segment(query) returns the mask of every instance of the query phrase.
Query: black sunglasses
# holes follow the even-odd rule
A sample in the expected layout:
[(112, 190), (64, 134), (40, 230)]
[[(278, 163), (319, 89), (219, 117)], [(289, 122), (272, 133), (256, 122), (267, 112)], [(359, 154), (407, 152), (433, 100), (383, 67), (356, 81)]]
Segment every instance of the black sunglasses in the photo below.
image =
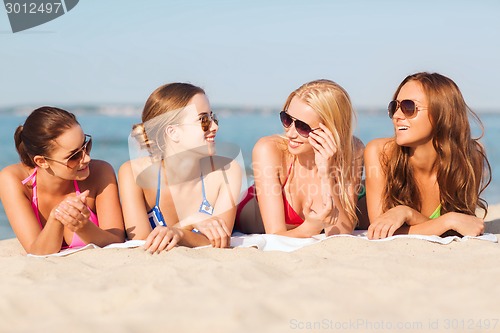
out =
[(295, 128), (298, 134), (308, 139), (310, 132), (319, 129), (319, 127), (313, 129), (306, 123), (298, 119), (293, 117), (290, 115), (285, 111), (281, 111), (280, 114), (280, 119), (282, 124), (285, 128), (289, 128), (294, 122), (295, 124)]
[(400, 108), (403, 113), (407, 118), (411, 118), (415, 116), (417, 111), (421, 110), (426, 108), (422, 107), (417, 107), (415, 103), (415, 101), (406, 99), (401, 101), (395, 100), (391, 101), (388, 106), (388, 114), (391, 119), (392, 119), (394, 115), (397, 111)]
[(68, 157), (66, 161), (64, 162), (53, 159), (48, 157), (44, 157), (44, 158), (66, 166), (72, 169), (78, 166), (83, 159), (85, 155), (85, 154), (89, 155), (91, 151), (92, 147), (92, 139), (91, 135), (85, 134), (85, 139), (83, 145), (78, 150)]
[(209, 114), (207, 113), (202, 114), (199, 119), (200, 119), (201, 123), (202, 130), (205, 132), (209, 130), (211, 126), (212, 122), (213, 121), (217, 126), (219, 123), (218, 119), (216, 115), (216, 114), (212, 112), (212, 113)]

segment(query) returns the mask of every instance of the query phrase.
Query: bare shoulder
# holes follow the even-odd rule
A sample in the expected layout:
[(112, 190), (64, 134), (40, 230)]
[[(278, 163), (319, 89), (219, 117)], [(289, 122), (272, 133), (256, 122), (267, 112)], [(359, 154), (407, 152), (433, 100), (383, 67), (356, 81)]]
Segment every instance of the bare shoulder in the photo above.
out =
[(388, 144), (393, 141), (393, 138), (376, 138), (378, 139), (371, 140), (366, 146), (365, 151), (365, 155), (377, 154), (377, 155), (387, 150)]
[(96, 172), (102, 175), (102, 173), (107, 174), (105, 175), (112, 174), (114, 175), (114, 170), (110, 163), (107, 162), (102, 160), (92, 160), (90, 163), (91, 173), (96, 173)]
[(16, 163), (18, 164), (13, 164), (6, 167), (0, 171), (0, 177), (1, 183), (9, 182), (14, 180), (15, 181), (19, 181), (19, 183), (26, 178), (29, 174), (29, 168), (20, 163)]
[(124, 175), (131, 173), (132, 169), (131, 165), (131, 161), (129, 160), (125, 162), (120, 166), (120, 167), (118, 171), (118, 176), (120, 176), (120, 174), (126, 174)]
[(92, 160), (89, 166), (90, 170), (90, 174), (88, 178), (84, 181), (90, 189), (95, 186), (98, 188), (106, 188), (111, 182), (112, 184), (116, 183), (116, 176), (113, 167), (108, 162), (101, 160)]
[(252, 154), (254, 158), (269, 158), (278, 157), (280, 160), (282, 156), (286, 151), (286, 143), (284, 138), (278, 135), (271, 135), (273, 136), (268, 136), (260, 138), (255, 145), (253, 149)]
[(355, 136), (353, 136), (353, 143), (354, 155), (356, 159), (362, 158), (363, 156), (364, 151), (365, 147), (364, 143), (357, 137)]

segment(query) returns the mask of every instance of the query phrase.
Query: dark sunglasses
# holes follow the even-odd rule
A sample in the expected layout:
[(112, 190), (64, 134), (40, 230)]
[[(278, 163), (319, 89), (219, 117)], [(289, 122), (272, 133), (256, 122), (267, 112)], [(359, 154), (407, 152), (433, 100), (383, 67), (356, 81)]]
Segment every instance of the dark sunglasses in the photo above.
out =
[(213, 112), (209, 114), (207, 113), (202, 114), (199, 119), (201, 122), (201, 127), (204, 132), (207, 132), (210, 128), (212, 124), (212, 120), (217, 126), (219, 123), (219, 121), (215, 113), (213, 113)]
[(72, 169), (78, 166), (85, 156), (85, 154), (89, 155), (91, 151), (92, 147), (92, 139), (91, 135), (85, 134), (85, 139), (83, 145), (78, 150), (68, 157), (66, 161), (64, 162), (53, 159), (48, 157), (44, 157), (44, 158), (66, 166), (67, 167)]
[(319, 127), (313, 129), (306, 123), (298, 119), (293, 117), (290, 115), (285, 111), (281, 111), (280, 114), (280, 119), (282, 124), (285, 128), (289, 128), (293, 123), (295, 124), (295, 128), (298, 134), (308, 139), (310, 132), (319, 129)]
[(388, 114), (391, 119), (392, 119), (394, 115), (397, 111), (400, 108), (406, 118), (411, 118), (415, 116), (417, 111), (418, 111), (425, 108), (416, 106), (415, 101), (406, 99), (401, 101), (395, 100), (391, 101), (388, 106)]

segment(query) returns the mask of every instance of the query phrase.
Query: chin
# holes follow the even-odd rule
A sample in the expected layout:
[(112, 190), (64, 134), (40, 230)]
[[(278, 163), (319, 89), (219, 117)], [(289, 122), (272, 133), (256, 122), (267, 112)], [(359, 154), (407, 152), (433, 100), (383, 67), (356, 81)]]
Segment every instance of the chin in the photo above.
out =
[(208, 155), (210, 156), (214, 156), (216, 153), (216, 147), (215, 142), (211, 143), (208, 143), (207, 147), (208, 149)]

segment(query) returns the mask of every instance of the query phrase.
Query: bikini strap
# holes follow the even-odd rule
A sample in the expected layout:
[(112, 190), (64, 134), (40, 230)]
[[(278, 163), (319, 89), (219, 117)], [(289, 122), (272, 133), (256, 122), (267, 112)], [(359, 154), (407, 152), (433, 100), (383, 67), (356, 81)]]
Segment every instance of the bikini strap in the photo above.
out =
[(33, 172), (26, 178), (23, 181), (22, 179), (22, 184), (24, 185), (30, 181), (34, 179), (34, 186), (36, 185), (36, 181), (37, 167), (35, 167)]
[(39, 224), (42, 229), (43, 227), (40, 219), (38, 207), (37, 185), (36, 181), (37, 167), (35, 167), (33, 172), (27, 178), (22, 181), (23, 186), (24, 185), (30, 181), (32, 181), (32, 196), (31, 205)]
[(156, 196), (156, 200), (155, 205), (159, 207), (160, 196), (161, 190), (160, 191), (161, 185), (161, 163), (159, 169), (158, 173), (157, 190)]
[(204, 183), (203, 176), (201, 173), (200, 177), (202, 185), (202, 199), (205, 200), (206, 200), (205, 188)]
[(200, 177), (202, 185), (202, 202), (199, 209), (199, 212), (204, 213), (209, 215), (213, 215), (214, 208), (213, 207), (209, 202), (206, 197), (204, 182), (203, 175), (201, 172)]
[(76, 180), (73, 180), (75, 191), (77, 196), (78, 195), (81, 193), (77, 182)]
[(292, 171), (295, 159), (296, 158), (294, 158), (291, 163), (288, 169), (287, 175), (285, 180), (283, 186), (286, 184), (291, 172)]

